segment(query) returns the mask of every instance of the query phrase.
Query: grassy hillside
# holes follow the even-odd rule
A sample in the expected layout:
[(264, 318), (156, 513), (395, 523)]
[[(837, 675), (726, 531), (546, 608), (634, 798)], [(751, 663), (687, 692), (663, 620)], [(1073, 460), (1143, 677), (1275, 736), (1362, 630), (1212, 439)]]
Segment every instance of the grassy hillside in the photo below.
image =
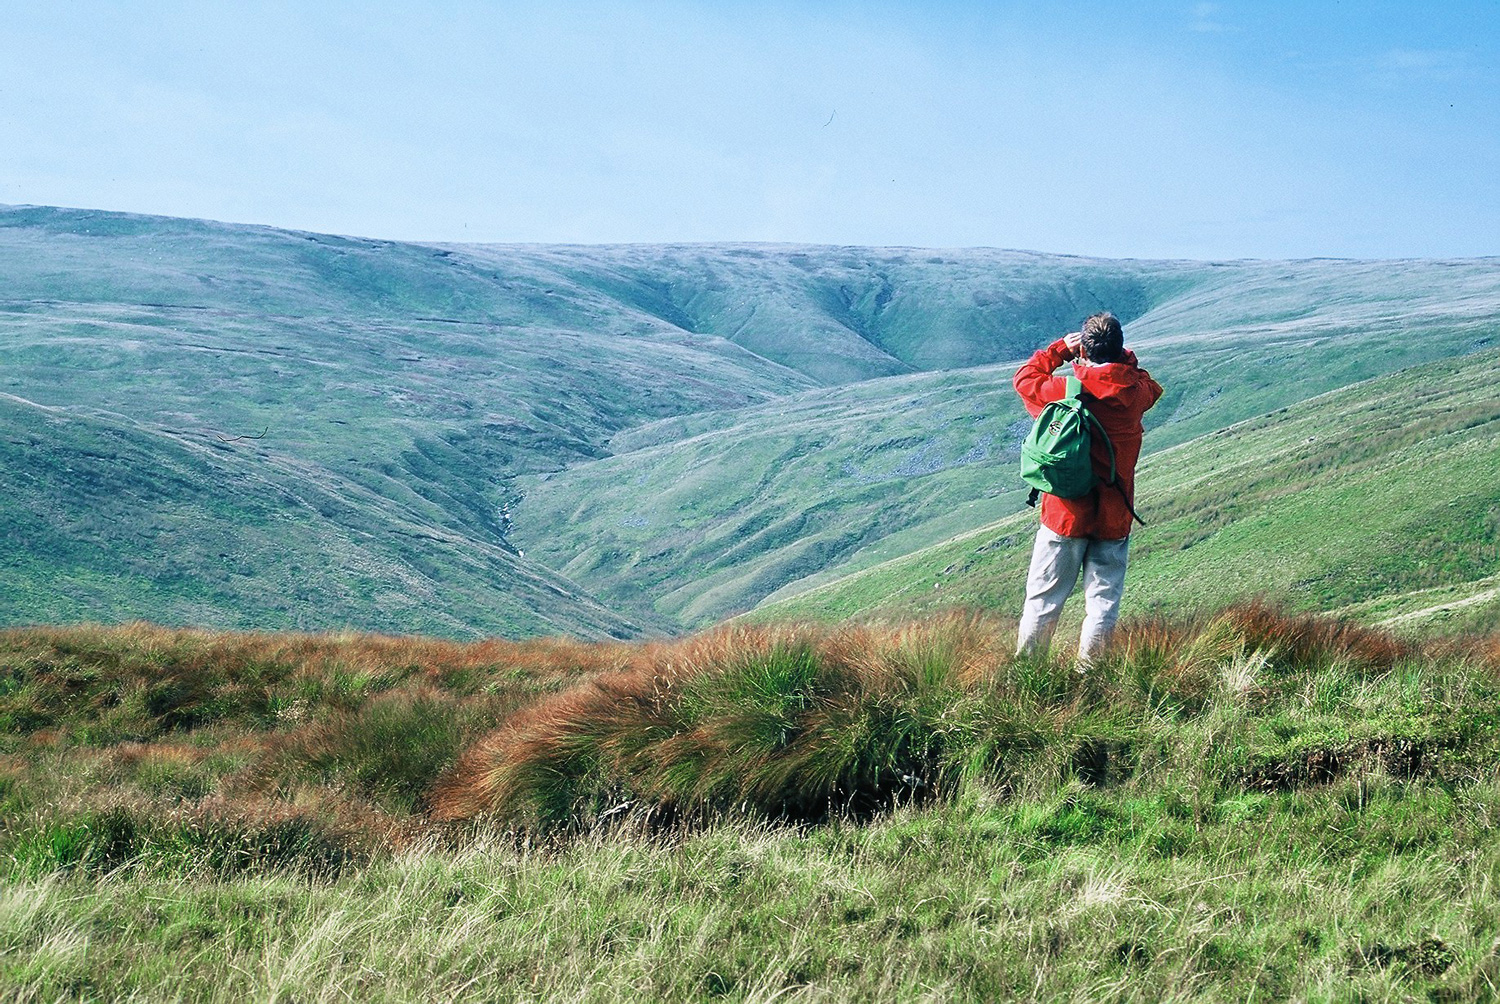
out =
[(926, 544), (1019, 507), (1018, 484), (1004, 480), (1026, 428), (1024, 412), (1010, 387), (1008, 369), (982, 368), (893, 378), (802, 394), (727, 414), (670, 420), (620, 434), (611, 443), (614, 456), (554, 474), (518, 479), (514, 539), (529, 554), (577, 579), (620, 608), (697, 627), (747, 608), (782, 584), (818, 573), (864, 550)]
[(1493, 999), (1500, 976), (1500, 917), (1490, 892), (1500, 861), (1496, 818), (1500, 652), (1495, 637), (1419, 643), (1318, 618), (1293, 619), (1252, 607), (1199, 619), (1124, 624), (1120, 648), (1083, 677), (1066, 662), (1012, 659), (1007, 623), (966, 616), (877, 628), (733, 627), (671, 644), (475, 643), (355, 636), (209, 634), (147, 628), (0, 631), (0, 996), (19, 1001), (70, 999), (819, 1000)]
[[(609, 444), (613, 456), (518, 481), (517, 542), (623, 608), (697, 627), (746, 608), (779, 591), (800, 591), (990, 523), (1021, 508), (1017, 448), (1028, 421), (1010, 386), (1012, 364), (870, 381), (846, 388), (807, 391), (744, 409), (665, 420), (617, 435)], [(1426, 283), (1444, 267), (1435, 263), (1339, 263), (1240, 265), (1208, 295), (1193, 292), (1190, 314), (1170, 305), (1145, 315), (1128, 331), (1146, 366), (1165, 385), (1165, 397), (1147, 417), (1147, 454), (1241, 421), (1401, 367), (1485, 350), (1497, 333), (1483, 310), (1500, 306), (1496, 274), (1469, 264), (1451, 266), (1448, 303)]]
[(0, 623), (57, 623), (135, 619), (276, 629), (336, 626), (456, 636), (570, 633), (594, 637), (637, 634), (643, 626), (600, 605), (570, 581), (494, 542), (428, 521), (426, 507), (403, 506), (318, 468), (289, 461), (251, 441), (209, 443), (142, 427), (125, 419), (52, 409), (0, 393), (0, 471), (8, 475), (6, 504), (0, 508), (0, 537), (9, 543), (0, 559)]
[(1500, 259), (1385, 261), (1319, 260), (1213, 263), (1211, 276), (1131, 324), (1126, 333), (1164, 384), (1166, 395), (1149, 417), (1150, 449), (1160, 449), (1343, 386), (1411, 366), (1470, 353), (1500, 344)]
[(547, 277), (521, 259), (505, 274), (469, 267), (436, 248), (78, 210), (0, 210), (0, 345), (3, 349), (3, 390), (50, 406), (107, 409), (171, 432), (208, 439), (270, 429), (263, 447), (318, 464), (402, 502), (430, 501), (429, 513), (479, 532), (500, 533), (505, 478), (520, 471), (553, 469), (599, 453), (610, 434), (649, 419), (755, 403), (811, 383), (720, 338), (691, 335), (578, 290), (549, 290)]
[[(1490, 262), (1116, 262), (985, 249), (942, 251), (754, 245), (572, 247), (420, 245), (80, 210), (0, 207), (0, 392), (81, 418), (116, 420), (142, 433), (134, 463), (175, 466), (181, 445), (211, 456), (236, 436), (239, 453), (313, 491), (349, 496), (279, 548), (265, 548), (243, 590), (200, 603), (212, 565), (194, 571), (150, 546), (154, 525), (172, 522), (181, 555), (219, 555), (226, 527), (180, 514), (208, 512), (192, 500), (150, 493), (117, 510), (104, 547), (74, 540), (56, 554), (88, 551), (89, 586), (48, 578), (49, 552), (31, 548), (11, 560), (11, 617), (183, 618), (244, 625), (227, 604), (284, 611), (267, 624), (386, 627), (386, 605), (358, 606), (372, 594), (369, 568), (386, 566), (389, 520), (411, 520), (445, 539), (474, 542), (473, 569), (447, 590), (420, 590), (423, 631), (601, 630), (598, 614), (572, 616), (526, 581), (520, 550), (571, 577), (643, 627), (673, 630), (745, 609), (780, 588), (858, 569), (995, 520), (1016, 506), (1007, 458), (1020, 412), (1006, 394), (1004, 365), (1101, 306), (1116, 309), (1169, 394), (1154, 415), (1149, 448), (1161, 448), (1351, 381), (1486, 344), (1500, 301), (1500, 275)], [(0, 488), (38, 513), (59, 510), (70, 491), (67, 465), (50, 467), (44, 492), (27, 481), (26, 454), (14, 451), (0, 471)], [(329, 601), (286, 604), (287, 585), (313, 566)], [(502, 593), (540, 603), (526, 617), (491, 599)], [(54, 426), (43, 424), (24, 434), (37, 443)]]
[[(970, 367), (1010, 359), (1098, 310), (1112, 309), (1129, 321), (1211, 273), (1200, 263), (1121, 261), (987, 249), (927, 249), (714, 244), (697, 246), (632, 246), (548, 249), (545, 260), (570, 279), (688, 330), (720, 334), (758, 354), (832, 385), (906, 372)], [(473, 253), (510, 257), (516, 248), (473, 249)]]
[[(1149, 456), (1138, 471), (1139, 510), (1150, 525), (1133, 534), (1127, 610), (1191, 609), (1257, 593), (1306, 609), (1341, 608), (1379, 620), (1422, 609), (1441, 614), (1444, 600), (1430, 591), (1447, 589), (1450, 600), (1488, 595), (1466, 609), (1464, 623), (1493, 623), (1500, 610), (1490, 589), (1500, 562), (1500, 405), (1492, 389), (1500, 378), (1500, 352), (1490, 348), (1465, 358), (1432, 363), (1351, 387)], [(890, 611), (912, 612), (968, 604), (1018, 612), (1036, 517), (1029, 510), (934, 546), (802, 592), (773, 596), (753, 616), (838, 618)]]
[[(507, 539), (512, 476), (599, 454), (609, 434), (644, 420), (766, 399), (812, 382), (719, 338), (691, 334), (585, 295), (549, 295), (550, 277), (516, 267), (508, 276), (451, 263), (440, 249), (204, 223), (67, 210), (11, 209), (0, 212), (0, 392), (82, 416), (114, 415), (146, 434), (132, 459), (142, 467), (174, 464), (177, 444), (217, 452), (222, 438), (261, 435), (237, 445), (297, 492), (347, 495), (299, 534), (261, 552), (238, 595), (201, 603), (171, 598), (204, 591), (220, 570), (187, 567), (187, 555), (219, 554), (234, 525), (188, 517), (205, 513), (193, 498), (149, 493), (114, 511), (106, 547), (72, 540), (70, 550), (90, 553), (88, 586), (52, 575), (53, 551), (29, 547), (12, 558), (7, 614), (18, 619), (88, 616), (109, 620), (145, 615), (181, 623), (244, 624), (259, 611), (275, 611), (264, 624), (444, 631), (450, 633), (615, 630), (627, 622), (598, 608), (575, 619), (562, 613), (568, 603), (529, 580), (543, 579), (574, 595), (579, 589), (520, 561)], [(466, 558), (432, 556), (432, 568), (469, 566), (438, 591), (425, 582), (411, 595), (370, 585), (393, 558), (376, 542), (399, 536), (401, 520), (420, 524), (425, 534), (476, 545)], [(53, 465), (44, 487), (30, 482), (30, 452), (17, 450), (0, 469), (0, 484), (36, 512), (56, 511), (70, 492), (68, 465)], [(153, 548), (151, 527), (165, 520), (177, 527), (178, 555), (165, 557)], [(421, 612), (387, 621), (389, 602), (367, 602), (374, 591)], [(317, 568), (318, 589), (285, 589)], [(10, 435), (45, 442), (51, 424)], [(409, 552), (398, 564), (429, 560)]]

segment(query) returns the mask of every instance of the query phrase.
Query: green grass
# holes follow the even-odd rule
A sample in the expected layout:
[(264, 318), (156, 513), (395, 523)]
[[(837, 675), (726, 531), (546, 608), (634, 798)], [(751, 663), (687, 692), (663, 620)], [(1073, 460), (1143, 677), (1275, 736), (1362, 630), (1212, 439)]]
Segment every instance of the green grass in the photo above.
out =
[[(1345, 609), (1374, 621), (1436, 605), (1421, 598), (1427, 590), (1485, 582), (1500, 568), (1500, 475), (1492, 461), (1500, 446), (1500, 414), (1487, 388), (1500, 374), (1500, 352), (1488, 349), (1460, 360), (1432, 363), (1355, 386), (1145, 457), (1138, 473), (1139, 508), (1150, 525), (1133, 533), (1127, 610), (1180, 610), (1211, 607), (1251, 595), (1267, 595), (1303, 610)], [(879, 612), (917, 612), (957, 605), (1018, 612), (1036, 516), (1024, 512), (943, 543), (797, 594), (775, 596), (752, 616), (839, 618)], [(1467, 626), (1480, 629), (1495, 621), (1494, 597), (1465, 611)]]
[(1494, 784), (1454, 796), (1437, 789), (1370, 785), (1317, 796), (1288, 793), (1194, 807), (1165, 799), (1074, 791), (1040, 804), (899, 811), (869, 826), (834, 824), (808, 832), (732, 823), (665, 839), (610, 832), (556, 847), (480, 841), (456, 853), (421, 847), (321, 883), (274, 871), (213, 883), (128, 868), (111, 876), (71, 873), (14, 878), (0, 900), (0, 982), (17, 1001), (68, 999), (609, 1001), (922, 1000), (1493, 1000), (1500, 980), (1500, 918), (1488, 889), (1500, 868), (1493, 814)]
[[(1500, 993), (1500, 911), (1491, 892), (1500, 872), (1500, 652), (1494, 637), (1419, 643), (1326, 620), (1242, 608), (1207, 620), (1128, 623), (1116, 651), (1083, 676), (1067, 662), (1010, 658), (1011, 626), (975, 617), (862, 629), (733, 628), (673, 644), (449, 643), (348, 636), (211, 635), (137, 627), (0, 633), (0, 705), (33, 716), (4, 732), (0, 764), (0, 995), (12, 1000), (953, 1000), (1494, 1000)], [(537, 746), (537, 728), (583, 727), (596, 745), (567, 747), (595, 764), (547, 818), (513, 800), (463, 824), (434, 820), (455, 744), (475, 755)], [(664, 695), (651, 710), (589, 701), (653, 674)], [(850, 750), (866, 765), (927, 766), (922, 788), (895, 776), (827, 771)], [(673, 771), (657, 753), (676, 736), (714, 754), (706, 770)], [(866, 709), (869, 728), (818, 734), (840, 705)], [(879, 804), (850, 804), (854, 791), (886, 793)], [(885, 739), (837, 749), (841, 734)], [(643, 712), (659, 724), (630, 736)], [(408, 795), (436, 781), (436, 800)], [(559, 701), (586, 713), (558, 718)]]
[[(16, 860), (67, 865), (149, 854), (187, 864), (223, 859), (227, 868), (246, 858), (297, 859), (305, 843), (320, 869), (329, 854), (352, 860), (396, 839), (424, 812), (429, 789), (468, 745), (538, 697), (581, 682), (616, 665), (621, 651), (607, 644), (491, 641), (461, 645), (427, 639), (259, 634), (220, 635), (136, 625), (122, 628), (37, 629), (0, 633), (0, 791), (7, 845)], [(101, 821), (114, 835), (101, 852), (95, 834)]]
[(121, 419), (56, 411), (0, 395), (0, 469), (15, 474), (0, 520), (0, 536), (22, 544), (0, 555), (0, 624), (151, 619), (167, 623), (289, 630), (316, 626), (377, 625), (386, 631), (464, 636), (495, 634), (513, 637), (555, 633), (596, 636), (636, 634), (642, 625), (603, 607), (575, 584), (516, 553), (515, 548), (479, 530), (435, 525), (421, 508), (403, 505), (326, 471), (315, 471), (247, 444), (207, 444)]

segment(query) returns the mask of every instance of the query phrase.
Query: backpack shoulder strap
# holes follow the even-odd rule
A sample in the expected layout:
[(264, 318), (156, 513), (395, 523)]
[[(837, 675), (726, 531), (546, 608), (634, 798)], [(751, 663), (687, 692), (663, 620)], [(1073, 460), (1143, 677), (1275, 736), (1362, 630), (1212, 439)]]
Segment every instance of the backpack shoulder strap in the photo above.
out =
[(1142, 526), (1146, 525), (1133, 507), (1132, 501), (1118, 481), (1111, 483), (1121, 495), (1123, 501), (1132, 518)]
[(1112, 442), (1098, 419), (1092, 413), (1086, 412), (1088, 418), (1092, 421), (1108, 448), (1110, 460), (1110, 477), (1106, 483), (1119, 491), (1126, 507), (1135, 521), (1145, 526), (1144, 522), (1135, 510), (1131, 499), (1120, 483), (1117, 476), (1115, 453)]
[(1066, 378), (1066, 386), (1065, 397), (1075, 399), (1081, 398), (1082, 390), (1082, 385), (1080, 380), (1075, 376), (1071, 375)]
[(1098, 418), (1090, 411), (1085, 411), (1084, 414), (1097, 430), (1108, 450), (1110, 469), (1110, 473), (1107, 483), (1115, 483), (1117, 478), (1116, 457), (1112, 441)]

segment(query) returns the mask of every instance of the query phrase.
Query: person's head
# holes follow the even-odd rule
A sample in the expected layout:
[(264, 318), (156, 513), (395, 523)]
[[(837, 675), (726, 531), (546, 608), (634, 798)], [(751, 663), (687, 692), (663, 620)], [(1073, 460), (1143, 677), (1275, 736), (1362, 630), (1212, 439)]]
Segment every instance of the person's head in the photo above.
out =
[(1120, 360), (1123, 355), (1123, 332), (1119, 321), (1112, 313), (1102, 312), (1088, 317), (1081, 328), (1081, 350), (1087, 360), (1097, 363), (1112, 363)]

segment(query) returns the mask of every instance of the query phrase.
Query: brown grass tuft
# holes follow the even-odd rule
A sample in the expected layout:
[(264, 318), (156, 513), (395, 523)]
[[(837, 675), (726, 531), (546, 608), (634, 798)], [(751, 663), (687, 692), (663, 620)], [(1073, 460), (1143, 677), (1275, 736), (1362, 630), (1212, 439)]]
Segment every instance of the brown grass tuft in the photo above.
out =
[(1389, 631), (1316, 614), (1290, 614), (1272, 604), (1262, 601), (1231, 606), (1219, 615), (1235, 625), (1251, 647), (1278, 651), (1290, 663), (1300, 666), (1337, 659), (1367, 669), (1386, 669), (1419, 653), (1422, 647), (1419, 643), (1400, 637)]
[(1078, 764), (1081, 749), (1130, 749), (1138, 730), (1226, 699), (1251, 709), (1300, 698), (1310, 677), (1325, 672), (1353, 679), (1420, 658), (1500, 671), (1500, 636), (1415, 642), (1375, 629), (1255, 603), (1192, 619), (1159, 618), (1122, 623), (1112, 650), (1083, 675), (1062, 659), (1017, 659), (1013, 622), (980, 612), (952, 611), (922, 620), (844, 624), (727, 624), (687, 638), (630, 643), (548, 639), (467, 643), (370, 635), (296, 635), (190, 631), (135, 624), (118, 627), (33, 628), (0, 632), (0, 708), (18, 742), (13, 791), (73, 802), (76, 792), (105, 781), (131, 804), (184, 813), (211, 806), (278, 806), (425, 823), (490, 816), (520, 824), (588, 819), (625, 805), (692, 813), (737, 808), (810, 817), (837, 805), (875, 805), (947, 791), (964, 778), (980, 778), (998, 790)]
[[(435, 789), (431, 805), (435, 818), (455, 821), (494, 811), (526, 818), (566, 816), (585, 788), (598, 799), (643, 799), (661, 807), (692, 808), (742, 800), (766, 806), (813, 803), (867, 782), (888, 784), (923, 758), (910, 739), (921, 725), (903, 703), (918, 705), (935, 691), (953, 695), (987, 686), (1010, 658), (1011, 633), (983, 614), (958, 612), (923, 621), (837, 627), (809, 624), (727, 625), (688, 639), (642, 645), (622, 671), (604, 675), (520, 712), (469, 751)], [(890, 776), (875, 780), (883, 764)]]

